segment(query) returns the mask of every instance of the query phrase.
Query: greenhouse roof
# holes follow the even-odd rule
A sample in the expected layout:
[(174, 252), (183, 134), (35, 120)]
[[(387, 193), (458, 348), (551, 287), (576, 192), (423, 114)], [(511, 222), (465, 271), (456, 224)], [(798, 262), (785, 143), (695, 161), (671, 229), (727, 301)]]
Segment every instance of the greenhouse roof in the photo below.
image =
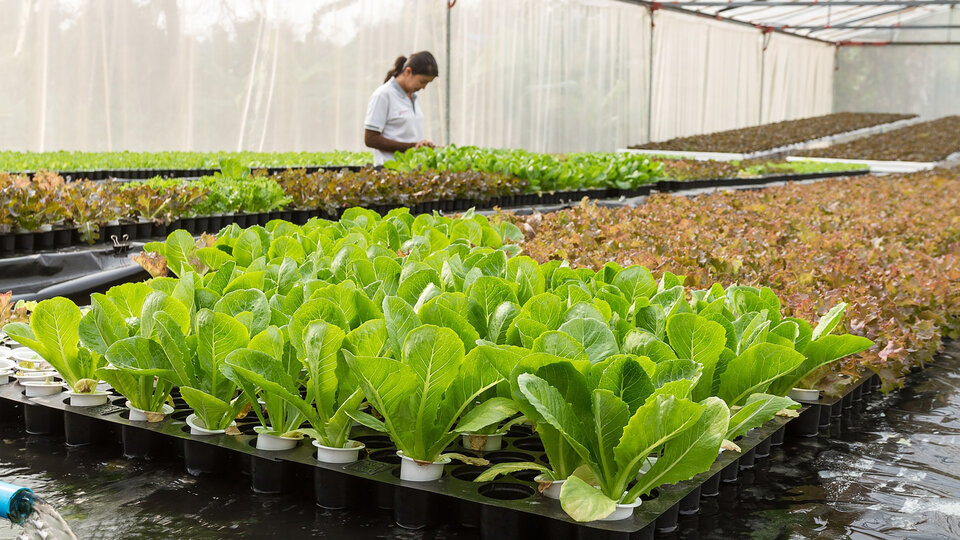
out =
[[(659, 7), (676, 8), (754, 25), (762, 29), (784, 32), (825, 41), (842, 43), (868, 38), (870, 42), (895, 41), (895, 39), (883, 37), (882, 30), (896, 31), (957, 30), (960, 38), (960, 15), (954, 23), (953, 13), (960, 0), (728, 0), (677, 0), (650, 4)], [(950, 16), (947, 21), (934, 24), (923, 24), (922, 20), (934, 15), (948, 12)]]

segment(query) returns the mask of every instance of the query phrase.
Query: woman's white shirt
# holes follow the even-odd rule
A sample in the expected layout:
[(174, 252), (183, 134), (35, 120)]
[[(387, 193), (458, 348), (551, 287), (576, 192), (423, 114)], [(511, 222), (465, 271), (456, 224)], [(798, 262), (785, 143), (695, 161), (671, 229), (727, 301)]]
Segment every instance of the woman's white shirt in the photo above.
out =
[[(424, 138), (424, 119), (421, 108), (417, 104), (417, 94), (414, 93), (412, 100), (400, 86), (396, 79), (392, 77), (388, 81), (375, 90), (369, 101), (364, 125), (365, 129), (378, 132), (385, 138), (401, 142), (418, 142)], [(381, 165), (386, 161), (393, 158), (393, 153), (373, 149), (374, 159), (374, 165)]]

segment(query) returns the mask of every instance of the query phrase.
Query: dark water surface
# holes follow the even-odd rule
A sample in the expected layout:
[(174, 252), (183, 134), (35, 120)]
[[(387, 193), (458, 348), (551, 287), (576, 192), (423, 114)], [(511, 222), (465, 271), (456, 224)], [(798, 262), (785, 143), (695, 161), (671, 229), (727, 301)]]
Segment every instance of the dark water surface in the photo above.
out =
[[(741, 471), (741, 483), (723, 485), (719, 498), (705, 499), (699, 515), (681, 519), (679, 530), (660, 538), (960, 538), (960, 344), (952, 342), (935, 366), (911, 376), (905, 389), (885, 397), (873, 397), (863, 408), (848, 411), (830, 427), (830, 437), (789, 441), (751, 470)], [(263, 496), (250, 492), (247, 477), (198, 479), (185, 474), (181, 463), (132, 461), (120, 457), (118, 448), (66, 449), (61, 438), (23, 435), (16, 423), (0, 422), (0, 479), (32, 488), (57, 508), (80, 538), (140, 539), (175, 538), (336, 538), (477, 539), (475, 530), (442, 527), (423, 531), (407, 531), (394, 526), (389, 511), (371, 509), (363, 512), (327, 511), (315, 507), (310, 496)], [(0, 524), (0, 539), (14, 539), (19, 531)]]

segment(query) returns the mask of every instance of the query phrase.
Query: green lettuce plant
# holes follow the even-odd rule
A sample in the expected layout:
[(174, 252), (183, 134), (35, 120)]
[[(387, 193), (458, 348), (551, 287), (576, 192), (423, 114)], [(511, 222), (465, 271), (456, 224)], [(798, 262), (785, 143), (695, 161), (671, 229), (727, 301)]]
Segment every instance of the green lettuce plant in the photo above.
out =
[(97, 370), (107, 363), (101, 355), (103, 351), (97, 352), (80, 344), (81, 336), (88, 335), (89, 325), (93, 318), (99, 316), (103, 305), (101, 295), (93, 295), (93, 310), (86, 315), (82, 315), (80, 310), (74, 303), (63, 297), (58, 297), (41, 301), (36, 305), (28, 323), (16, 322), (5, 325), (3, 329), (12, 339), (36, 352), (58, 372), (63, 379), (76, 393), (90, 393), (95, 391), (98, 381)]
[(432, 325), (421, 325), (409, 331), (404, 340), (399, 360), (381, 357), (361, 357), (345, 352), (346, 363), (357, 377), (369, 403), (382, 416), (382, 420), (363, 412), (349, 413), (354, 419), (370, 428), (387, 433), (405, 457), (424, 462), (435, 462), (445, 456), (468, 462), (477, 462), (467, 457), (452, 453), (442, 454), (445, 448), (461, 433), (470, 433), (502, 421), (516, 412), (509, 399), (492, 398), (464, 413), (485, 391), (494, 387), (503, 380), (497, 370), (473, 351), (465, 356), (461, 340), (453, 330)]

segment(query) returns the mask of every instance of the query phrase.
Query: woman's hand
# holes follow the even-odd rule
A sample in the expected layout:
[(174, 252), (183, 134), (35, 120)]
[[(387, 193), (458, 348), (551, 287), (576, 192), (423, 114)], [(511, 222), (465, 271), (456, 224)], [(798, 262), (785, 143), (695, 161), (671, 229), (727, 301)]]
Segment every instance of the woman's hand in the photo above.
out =
[(425, 139), (420, 141), (415, 144), (414, 148), (419, 148), (424, 147), (435, 148), (438, 146), (428, 140)]

